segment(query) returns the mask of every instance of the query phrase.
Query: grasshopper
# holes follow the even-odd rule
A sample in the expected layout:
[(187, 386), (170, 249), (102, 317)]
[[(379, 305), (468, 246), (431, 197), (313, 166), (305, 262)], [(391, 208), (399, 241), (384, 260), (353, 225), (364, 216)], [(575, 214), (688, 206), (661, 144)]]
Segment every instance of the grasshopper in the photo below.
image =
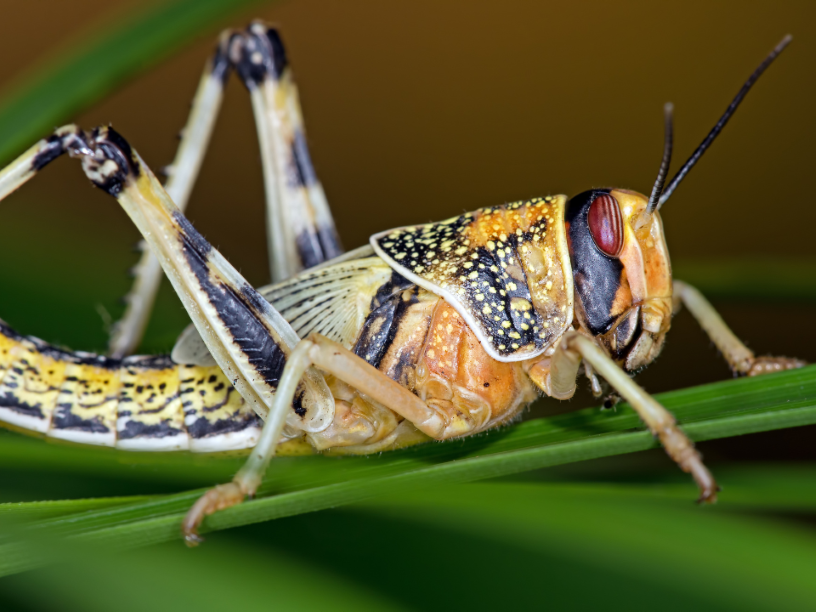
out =
[[(326, 451), (341, 454), (366, 454), (486, 431), (513, 420), (542, 393), (558, 400), (571, 398), (580, 372), (587, 376), (597, 397), (603, 393), (601, 378), (635, 409), (672, 459), (698, 483), (701, 502), (715, 502), (719, 486), (672, 415), (634, 382), (630, 376), (660, 354), (673, 314), (685, 305), (738, 375), (753, 375), (805, 365), (797, 359), (755, 356), (731, 331), (704, 297), (691, 286), (673, 279), (659, 210), (720, 132), (752, 85), (790, 41), (788, 36), (760, 64), (703, 142), (667, 184), (672, 151), (672, 105), (665, 106), (665, 142), (659, 173), (649, 196), (625, 189), (593, 189), (571, 197), (556, 195), (485, 208), (440, 222), (386, 230), (371, 237), (370, 244), (344, 253), (322, 188), (310, 161), (296, 87), (278, 31), (256, 21), (246, 29), (225, 31), (206, 66), (167, 182), (163, 186), (127, 141), (109, 126), (86, 131), (69, 124), (32, 146), (0, 173), (0, 200), (64, 153), (79, 160), (89, 180), (119, 201), (147, 242), (125, 315), (114, 330), (108, 356), (66, 351), (0, 325), (0, 419), (6, 426), (64, 440), (137, 451), (184, 450), (203, 453), (250, 449), (248, 461), (231, 482), (211, 489), (190, 509), (182, 528), (189, 544), (200, 540), (196, 530), (205, 516), (253, 495), (274, 455)], [(182, 213), (200, 168), (227, 80), (235, 71), (249, 91), (260, 141), (266, 193), (272, 286), (253, 289)], [(131, 356), (144, 330), (163, 270), (193, 320), (169, 356)]]

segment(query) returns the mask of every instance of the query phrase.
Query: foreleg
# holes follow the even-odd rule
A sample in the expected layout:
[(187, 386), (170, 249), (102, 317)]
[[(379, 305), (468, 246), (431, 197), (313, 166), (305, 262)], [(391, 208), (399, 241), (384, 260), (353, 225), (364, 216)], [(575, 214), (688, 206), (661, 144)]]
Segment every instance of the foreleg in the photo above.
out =
[(550, 396), (560, 399), (567, 399), (573, 395), (581, 359), (589, 363), (595, 372), (606, 380), (634, 409), (649, 429), (662, 443), (667, 453), (680, 467), (683, 471), (691, 473), (699, 488), (701, 502), (715, 502), (718, 487), (713, 477), (703, 463), (701, 456), (695, 449), (693, 444), (678, 426), (673, 415), (655, 400), (638, 385), (607, 355), (590, 339), (576, 332), (568, 332), (559, 343), (551, 359), (549, 374), (542, 382), (544, 389)]
[(674, 313), (678, 311), (682, 303), (687, 308), (725, 358), (734, 372), (738, 374), (752, 376), (770, 372), (798, 368), (807, 364), (803, 361), (793, 358), (766, 356), (758, 357), (737, 338), (711, 304), (697, 289), (681, 281), (674, 281)]

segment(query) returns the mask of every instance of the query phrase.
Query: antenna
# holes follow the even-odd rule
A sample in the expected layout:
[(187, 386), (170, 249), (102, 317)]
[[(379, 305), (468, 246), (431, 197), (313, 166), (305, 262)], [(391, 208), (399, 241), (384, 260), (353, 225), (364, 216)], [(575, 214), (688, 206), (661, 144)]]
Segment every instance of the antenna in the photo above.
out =
[(650, 196), (647, 208), (648, 213), (652, 213), (656, 208), (663, 192), (666, 178), (671, 161), (673, 145), (673, 104), (669, 102), (664, 105), (664, 148), (663, 155), (659, 171)]
[(678, 185), (711, 144), (726, 124), (753, 85), (767, 68), (792, 40), (792, 35), (786, 35), (781, 41), (762, 62), (748, 79), (713, 128), (687, 161), (672, 179), (659, 198), (656, 208), (659, 209), (672, 194)]

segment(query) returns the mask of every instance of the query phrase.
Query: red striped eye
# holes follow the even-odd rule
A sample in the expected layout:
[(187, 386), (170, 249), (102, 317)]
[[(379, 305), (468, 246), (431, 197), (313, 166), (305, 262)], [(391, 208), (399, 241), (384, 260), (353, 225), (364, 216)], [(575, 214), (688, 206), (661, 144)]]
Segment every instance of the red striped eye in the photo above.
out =
[(588, 223), (591, 234), (595, 243), (602, 252), (611, 257), (617, 257), (622, 249), (624, 237), (622, 216), (618, 202), (611, 195), (605, 194), (595, 198), (588, 212)]

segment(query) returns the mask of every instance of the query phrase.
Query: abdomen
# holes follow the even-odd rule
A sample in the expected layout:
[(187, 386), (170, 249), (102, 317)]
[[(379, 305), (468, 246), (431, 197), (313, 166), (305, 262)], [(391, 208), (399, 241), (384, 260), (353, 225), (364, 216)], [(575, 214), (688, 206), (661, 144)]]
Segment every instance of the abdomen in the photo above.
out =
[(251, 448), (257, 441), (262, 423), (233, 387), (218, 367), (183, 366), (173, 363), (168, 356), (138, 356), (117, 360), (91, 354), (65, 351), (35, 338), (22, 336), (0, 321), (0, 423), (8, 427), (71, 442), (142, 451), (190, 450), (196, 452), (217, 452)]

